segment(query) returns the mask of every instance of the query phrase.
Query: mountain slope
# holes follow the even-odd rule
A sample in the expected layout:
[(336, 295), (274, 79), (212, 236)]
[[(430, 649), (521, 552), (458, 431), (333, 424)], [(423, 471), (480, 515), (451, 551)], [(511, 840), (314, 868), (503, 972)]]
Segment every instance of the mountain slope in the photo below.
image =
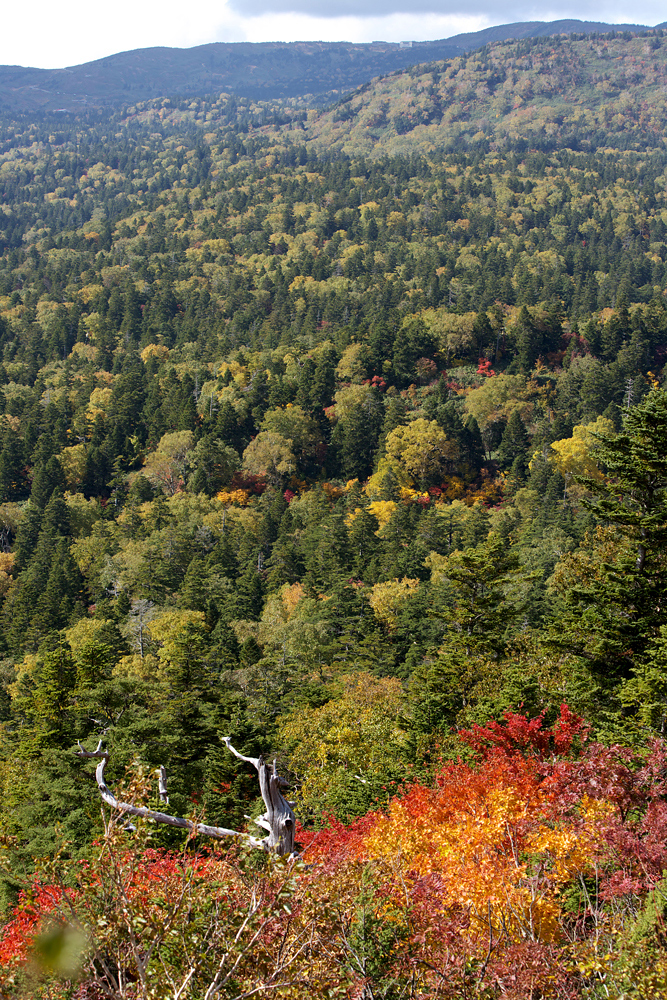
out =
[(616, 35), (569, 39), (556, 36), (501, 42), (453, 60), (418, 66), (404, 72), (372, 81), (324, 113), (311, 113), (304, 129), (299, 122), (293, 126), (293, 138), (320, 151), (340, 151), (352, 155), (391, 155), (451, 148), (462, 143), (524, 143), (527, 147), (542, 148), (564, 145), (584, 149), (612, 144), (624, 148), (662, 147), (667, 123), (667, 41), (658, 35), (627, 37)]
[(226, 90), (242, 96), (265, 99), (313, 95), (327, 101), (334, 95), (358, 87), (375, 76), (387, 74), (414, 64), (453, 57), (495, 41), (557, 34), (644, 30), (642, 25), (612, 25), (604, 23), (564, 20), (552, 22), (523, 22), (498, 26), (441, 40), (402, 45), (388, 42), (365, 44), (310, 42), (280, 43), (215, 43), (186, 49), (162, 48), (137, 49), (73, 67), (51, 70), (0, 65), (0, 111), (23, 112), (64, 110), (79, 111), (91, 106), (127, 104), (160, 96), (214, 93)]

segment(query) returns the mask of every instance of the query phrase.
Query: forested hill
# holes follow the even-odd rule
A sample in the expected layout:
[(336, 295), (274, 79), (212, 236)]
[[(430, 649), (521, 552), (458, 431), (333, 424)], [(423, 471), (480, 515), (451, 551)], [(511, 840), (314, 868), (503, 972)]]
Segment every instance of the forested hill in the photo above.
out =
[(225, 92), (261, 100), (308, 96), (311, 102), (323, 104), (379, 75), (385, 75), (417, 63), (449, 58), (498, 40), (577, 32), (644, 31), (645, 27), (567, 20), (550, 22), (527, 22), (498, 26), (442, 40), (405, 44), (382, 42), (367, 44), (308, 42), (280, 43), (213, 43), (185, 49), (155, 48), (132, 50), (69, 68), (50, 70), (0, 65), (0, 109), (17, 113), (36, 113), (42, 111), (80, 112), (91, 107), (123, 105), (156, 97), (192, 96)]
[(617, 35), (534, 38), (497, 43), (450, 61), (418, 66), (359, 88), (324, 113), (312, 111), (302, 134), (316, 149), (374, 156), (414, 152), (427, 153), (436, 149), (511, 142), (517, 148), (534, 148), (555, 143), (573, 149), (594, 150), (605, 146), (641, 149), (663, 145), (666, 119), (667, 45), (659, 32), (643, 36)]
[[(310, 830), (382, 808), (399, 782), (418, 782), (390, 821), (376, 814), (326, 835), (317, 907), (305, 889), (294, 920), (341, 913), (340, 947), (363, 947), (359, 921), (382, 873), (375, 915), (384, 935), (387, 993), (399, 953), (406, 996), (420, 975), (424, 995), (525, 998), (539, 972), (542, 997), (594, 997), (614, 972), (620, 995), (660, 996), (665, 957), (654, 888), (667, 865), (664, 799), (667, 525), (667, 156), (662, 92), (665, 38), (659, 32), (644, 38), (498, 43), (477, 56), (380, 81), (354, 97), (328, 145), (326, 130), (348, 105), (320, 118), (286, 103), (224, 97), (149, 101), (113, 114), (0, 121), (0, 816), (7, 902), (45, 857), (61, 891), (67, 858), (110, 856), (90, 846), (102, 832), (95, 783), (72, 748), (105, 740), (113, 786), (131, 764), (128, 795), (149, 796), (146, 776), (166, 763), (172, 812), (239, 829), (257, 792), (220, 740), (227, 735), (247, 754), (275, 751), (295, 783), (299, 817)], [(109, 916), (109, 896), (80, 920), (104, 949), (127, 916), (114, 962), (91, 962), (91, 977), (127, 969), (133, 997), (144, 945), (128, 958), (127, 940), (158, 925), (122, 905)], [(95, 895), (144, 842), (115, 827), (122, 863), (90, 869), (87, 889)], [(153, 894), (142, 880), (163, 855), (149, 852), (133, 874), (137, 899), (167, 907), (168, 872)], [(364, 145), (356, 118), (381, 99), (387, 102), (377, 148)], [(209, 960), (197, 943), (204, 914), (233, 911), (203, 903), (181, 926), (188, 953)], [(426, 99), (429, 78), (438, 122), (396, 129)], [(538, 88), (549, 66), (564, 117)], [(348, 956), (331, 973), (352, 986), (359, 978)], [(303, 977), (317, 996), (326, 973), (311, 962)], [(253, 874), (242, 859), (234, 907)], [(0, 968), (19, 954), (2, 936)], [(243, 990), (266, 966), (243, 965)], [(422, 127), (458, 141), (420, 142)], [(165, 936), (164, 963), (185, 954)], [(404, 933), (394, 915), (410, 893)], [(155, 831), (152, 847), (176, 843)]]

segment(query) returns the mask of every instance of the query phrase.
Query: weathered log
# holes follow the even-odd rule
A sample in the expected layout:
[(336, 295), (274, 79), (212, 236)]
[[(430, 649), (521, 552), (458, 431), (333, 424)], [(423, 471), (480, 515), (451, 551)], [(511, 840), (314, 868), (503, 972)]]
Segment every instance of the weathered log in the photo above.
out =
[[(261, 758), (250, 758), (239, 753), (231, 744), (230, 737), (223, 739), (230, 752), (239, 759), (253, 765), (257, 770), (262, 797), (266, 807), (266, 813), (254, 822), (269, 834), (261, 840), (247, 833), (197, 822), (119, 800), (105, 782), (104, 774), (109, 758), (109, 751), (103, 750), (101, 739), (95, 751), (87, 751), (79, 742), (76, 754), (81, 759), (95, 758), (99, 760), (96, 770), (96, 780), (102, 800), (113, 809), (125, 814), (139, 817), (216, 839), (239, 837), (253, 847), (283, 856), (292, 855), (294, 851), (295, 817), (290, 804), (280, 792), (280, 787), (287, 784), (277, 773), (275, 761), (272, 768)], [(161, 801), (167, 802), (166, 770), (163, 765), (159, 770), (159, 789)]]

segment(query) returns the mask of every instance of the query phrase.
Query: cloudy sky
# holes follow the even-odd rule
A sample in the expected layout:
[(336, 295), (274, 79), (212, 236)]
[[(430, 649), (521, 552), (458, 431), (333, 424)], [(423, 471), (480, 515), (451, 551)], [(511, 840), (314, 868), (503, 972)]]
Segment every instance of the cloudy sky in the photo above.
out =
[(551, 0), (539, 4), (530, 0), (505, 0), (501, 4), (486, 0), (331, 0), (135, 0), (112, 0), (91, 4), (89, 0), (34, 0), (26, 6), (9, 0), (4, 6), (0, 31), (0, 63), (48, 68), (74, 65), (125, 50), (158, 45), (185, 47), (216, 41), (327, 40), (370, 41), (380, 39), (392, 41), (436, 39), (513, 21), (569, 18), (652, 25), (666, 21), (667, 6), (654, 0), (563, 0), (561, 6)]

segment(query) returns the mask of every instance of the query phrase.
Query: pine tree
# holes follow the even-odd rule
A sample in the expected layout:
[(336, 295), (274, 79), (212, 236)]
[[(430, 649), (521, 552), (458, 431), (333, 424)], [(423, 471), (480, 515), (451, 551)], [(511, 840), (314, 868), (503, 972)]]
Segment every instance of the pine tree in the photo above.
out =
[(207, 606), (207, 593), (205, 564), (203, 558), (199, 555), (195, 555), (189, 563), (179, 595), (179, 602), (183, 607), (201, 611), (205, 611)]
[(349, 543), (351, 555), (351, 563), (355, 574), (364, 578), (366, 582), (375, 583), (375, 579), (368, 579), (366, 571), (370, 563), (376, 556), (380, 547), (380, 543), (377, 534), (379, 527), (378, 519), (363, 505), (354, 515), (349, 530)]
[(372, 471), (372, 463), (379, 432), (379, 422), (381, 418), (381, 408), (372, 399), (370, 404), (362, 404), (353, 406), (344, 421), (340, 421), (336, 426), (334, 437), (339, 445), (343, 478), (348, 479), (366, 479)]
[(515, 549), (508, 549), (504, 540), (492, 534), (487, 540), (476, 547), (454, 552), (439, 564), (438, 574), (441, 578), (443, 605), (441, 613), (445, 630), (444, 646), (452, 650), (465, 650), (467, 654), (496, 654), (504, 647), (504, 637), (507, 627), (520, 610), (508, 598), (508, 588), (518, 572), (518, 557)]
[(313, 375), (310, 390), (310, 401), (313, 409), (317, 415), (322, 415), (322, 410), (331, 404), (335, 389), (335, 369), (338, 358), (336, 351), (331, 347), (323, 352), (318, 361)]
[(60, 463), (56, 457), (52, 456), (43, 464), (38, 465), (34, 472), (30, 498), (34, 504), (42, 508), (46, 506), (54, 490), (64, 491), (66, 485), (64, 475)]
[(667, 731), (667, 626), (661, 626), (658, 635), (648, 647), (644, 656), (633, 666), (630, 677), (622, 686), (619, 692), (619, 699), (622, 705), (633, 714), (640, 727), (652, 731), (656, 731), (664, 736)]
[(23, 509), (17, 530), (15, 549), (17, 563), (20, 568), (25, 568), (32, 556), (37, 545), (42, 524), (43, 512), (41, 508), (32, 502), (28, 502)]
[(248, 563), (243, 573), (239, 576), (237, 581), (236, 616), (240, 618), (257, 619), (261, 612), (262, 607), (263, 585), (262, 578), (257, 568), (258, 560), (254, 559)]
[(17, 433), (9, 426), (4, 433), (3, 446), (0, 455), (0, 502), (25, 499), (27, 495), (27, 486), (25, 472), (25, 463), (22, 446)]

